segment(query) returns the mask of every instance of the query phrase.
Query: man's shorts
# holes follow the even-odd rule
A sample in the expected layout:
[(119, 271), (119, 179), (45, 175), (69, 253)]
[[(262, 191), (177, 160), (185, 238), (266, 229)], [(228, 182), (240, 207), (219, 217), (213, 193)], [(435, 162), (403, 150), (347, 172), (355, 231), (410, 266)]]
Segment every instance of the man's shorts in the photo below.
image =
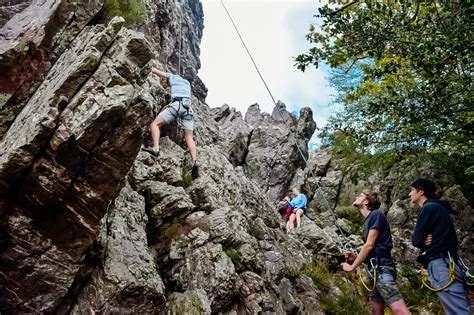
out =
[(372, 293), (370, 297), (372, 301), (376, 303), (389, 305), (397, 301), (402, 299), (402, 296), (395, 281), (395, 272), (390, 272), (391, 267), (380, 267), (385, 269), (383, 273), (378, 273), (377, 276), (376, 289)]
[(180, 124), (182, 129), (193, 130), (194, 125), (194, 121), (193, 112), (191, 105), (191, 99), (183, 99), (180, 101), (175, 101), (167, 106), (160, 112), (158, 116), (159, 116), (168, 124), (172, 122), (177, 119), (180, 119)]

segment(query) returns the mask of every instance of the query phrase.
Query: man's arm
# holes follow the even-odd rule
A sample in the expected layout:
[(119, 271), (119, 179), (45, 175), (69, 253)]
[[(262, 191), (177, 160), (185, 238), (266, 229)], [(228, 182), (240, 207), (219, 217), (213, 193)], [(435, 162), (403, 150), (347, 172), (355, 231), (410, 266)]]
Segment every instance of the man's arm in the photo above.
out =
[(363, 246), (359, 254), (356, 258), (354, 262), (351, 264), (346, 263), (342, 263), (341, 265), (344, 271), (351, 272), (355, 270), (359, 265), (361, 265), (368, 256), (373, 249), (380, 233), (378, 229), (371, 229), (369, 232), (366, 243)]
[(161, 78), (167, 78), (167, 73), (154, 67), (152, 67), (151, 72), (157, 75)]
[(424, 208), (426, 209), (423, 209), (417, 219), (417, 221), (414, 230), (412, 234), (412, 245), (420, 249), (425, 247), (426, 246), (425, 241), (427, 238), (428, 234), (430, 234), (431, 227), (431, 223), (430, 221), (428, 207)]

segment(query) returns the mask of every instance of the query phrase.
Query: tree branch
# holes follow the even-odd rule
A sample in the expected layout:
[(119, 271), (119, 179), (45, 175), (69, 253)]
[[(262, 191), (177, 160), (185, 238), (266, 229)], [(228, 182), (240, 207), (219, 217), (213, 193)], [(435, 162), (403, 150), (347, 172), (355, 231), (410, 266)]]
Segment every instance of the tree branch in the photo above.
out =
[(359, 3), (359, 0), (355, 0), (345, 5), (337, 10), (330, 13), (327, 15), (333, 16), (343, 11), (353, 5), (357, 3), (358, 1)]
[(416, 9), (414, 15), (410, 20), (410, 23), (416, 20), (419, 10), (420, 4), (420, 0), (416, 0), (415, 3), (416, 1)]

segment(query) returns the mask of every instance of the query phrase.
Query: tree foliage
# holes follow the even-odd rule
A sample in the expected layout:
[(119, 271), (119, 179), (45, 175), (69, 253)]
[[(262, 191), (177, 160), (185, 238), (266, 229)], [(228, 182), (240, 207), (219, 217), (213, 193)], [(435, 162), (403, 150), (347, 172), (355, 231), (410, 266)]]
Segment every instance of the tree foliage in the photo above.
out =
[(473, 88), (473, 11), (470, 1), (431, 1), (395, 0), (373, 1), (369, 0), (347, 1), (334, 0), (319, 9), (319, 17), (322, 21), (321, 28), (311, 27), (307, 38), (314, 46), (304, 53), (296, 57), (297, 67), (303, 71), (309, 66), (317, 66), (323, 62), (327, 63), (334, 69), (331, 75), (331, 81), (338, 91), (337, 103), (342, 104), (340, 112), (332, 117), (321, 135), (325, 141), (338, 146), (341, 150), (365, 152), (395, 152), (400, 153), (443, 152), (469, 159), (472, 166), (474, 121)]
[(107, 22), (115, 16), (122, 16), (125, 20), (125, 24), (128, 26), (139, 23), (143, 22), (146, 18), (147, 14), (145, 5), (142, 0), (105, 0), (102, 11), (102, 19)]

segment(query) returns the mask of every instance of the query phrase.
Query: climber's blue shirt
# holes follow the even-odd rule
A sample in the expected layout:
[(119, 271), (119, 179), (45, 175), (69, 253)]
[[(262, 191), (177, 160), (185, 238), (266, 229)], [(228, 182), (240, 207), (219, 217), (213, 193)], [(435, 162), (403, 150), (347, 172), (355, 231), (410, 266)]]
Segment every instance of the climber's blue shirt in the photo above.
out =
[(294, 208), (305, 209), (307, 206), (307, 199), (305, 195), (304, 194), (300, 194), (295, 197), (289, 202), (289, 205)]
[(171, 88), (171, 98), (184, 97), (191, 98), (191, 87), (190, 82), (178, 75), (175, 75), (170, 73), (166, 73), (166, 78), (167, 78)]

